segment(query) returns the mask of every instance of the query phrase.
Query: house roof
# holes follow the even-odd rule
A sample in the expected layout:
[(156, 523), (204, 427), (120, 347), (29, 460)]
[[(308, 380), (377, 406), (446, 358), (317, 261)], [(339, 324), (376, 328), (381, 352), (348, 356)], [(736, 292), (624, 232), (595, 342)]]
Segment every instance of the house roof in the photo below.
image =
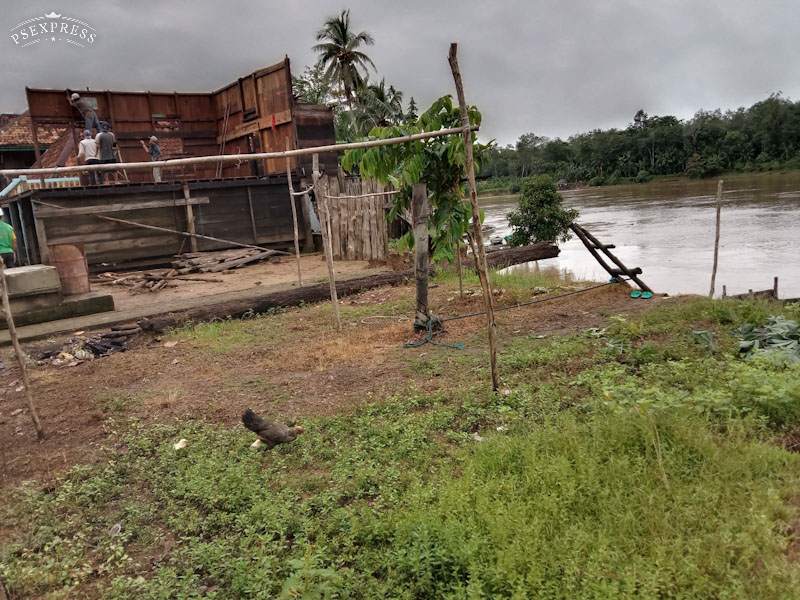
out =
[[(27, 111), (20, 115), (10, 115), (6, 114), (0, 115), (0, 147), (8, 146), (33, 148), (33, 138), (31, 130), (31, 119)], [(40, 144), (46, 146), (51, 144), (61, 137), (65, 130), (65, 126), (58, 126), (39, 124), (37, 131), (37, 137)]]

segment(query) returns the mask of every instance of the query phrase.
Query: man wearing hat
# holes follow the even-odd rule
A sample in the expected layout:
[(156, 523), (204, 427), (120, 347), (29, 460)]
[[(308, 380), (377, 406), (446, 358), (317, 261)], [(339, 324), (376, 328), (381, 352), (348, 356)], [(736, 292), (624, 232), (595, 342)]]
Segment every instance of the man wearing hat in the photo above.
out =
[[(162, 160), (160, 146), (157, 137), (154, 135), (149, 138), (149, 144), (146, 144), (142, 139), (140, 142), (143, 148), (148, 155), (150, 160), (154, 162)], [(153, 178), (155, 183), (161, 182), (161, 171), (160, 167), (153, 167)]]
[(81, 98), (78, 93), (72, 93), (69, 98), (70, 104), (80, 112), (84, 119), (85, 123), (84, 129), (90, 131), (94, 129), (99, 133), (101, 130), (99, 120), (91, 101), (86, 98)]

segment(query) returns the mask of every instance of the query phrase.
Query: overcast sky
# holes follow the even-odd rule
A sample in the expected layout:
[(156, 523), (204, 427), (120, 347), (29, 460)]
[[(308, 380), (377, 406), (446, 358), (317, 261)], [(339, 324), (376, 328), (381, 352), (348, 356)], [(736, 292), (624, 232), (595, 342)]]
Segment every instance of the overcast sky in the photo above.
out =
[[(450, 41), (457, 41), (468, 101), (479, 106), (485, 117), (481, 137), (509, 144), (527, 130), (552, 137), (598, 128), (625, 127), (639, 107), (651, 114), (674, 114), (685, 119), (698, 109), (731, 108), (749, 104), (779, 90), (793, 98), (800, 97), (800, 11), (795, 0), (725, 1), (683, 0), (645, 2), (614, 0), (573, 1), (433, 0), (374, 0), (277, 2), (268, 0), (97, 0), (37, 2), (0, 1), (6, 34), (0, 54), (0, 113), (25, 110), (24, 86), (177, 91), (208, 91), (289, 55), (295, 75), (314, 60), (314, 35), (325, 18), (349, 6), (355, 28), (372, 32), (376, 44), (368, 50), (382, 76), (424, 107), (437, 97), (454, 91), (446, 57)], [(17, 22), (52, 11), (79, 18), (96, 28), (99, 36), (93, 47), (82, 48), (60, 44), (40, 44), (24, 48), (15, 45), (7, 33)]]

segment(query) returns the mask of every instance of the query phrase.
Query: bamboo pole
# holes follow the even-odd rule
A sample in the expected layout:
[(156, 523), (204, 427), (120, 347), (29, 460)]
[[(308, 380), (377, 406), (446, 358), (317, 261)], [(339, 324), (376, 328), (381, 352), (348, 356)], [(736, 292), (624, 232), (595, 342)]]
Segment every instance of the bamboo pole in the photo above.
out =
[(466, 160), (465, 168), (467, 176), (472, 212), (472, 234), (470, 238), (476, 263), (476, 267), (482, 287), (487, 320), (487, 324), (490, 358), (492, 389), (497, 392), (499, 385), (499, 379), (497, 369), (496, 328), (494, 312), (494, 300), (487, 270), (486, 256), (481, 229), (480, 211), (478, 205), (474, 166), (472, 134), (470, 128), (468, 109), (457, 57), (457, 43), (451, 43), (448, 59), (453, 76), (458, 98), (462, 124), (462, 132), (464, 136)]
[(718, 182), (716, 200), (716, 213), (715, 236), (712, 272), (710, 286), (709, 297), (713, 298), (715, 290), (715, 283), (718, 264), (718, 255), (720, 235), (721, 211), (721, 206), (723, 186), (723, 180), (720, 179)]
[(2, 287), (2, 305), (4, 314), (8, 328), (9, 334), (21, 372), (25, 397), (32, 420), (39, 440), (45, 439), (45, 434), (31, 394), (31, 386), (26, 365), (24, 352), (20, 346), (9, 300), (4, 261), (0, 255), (0, 284)]
[(457, 257), (456, 257), (458, 269), (459, 287), (459, 292), (460, 298), (462, 301), (464, 296), (463, 289), (463, 276), (462, 253), (462, 244), (460, 239), (457, 246)]
[(318, 199), (318, 205), (323, 243), (323, 250), (325, 257), (329, 276), (330, 292), (331, 300), (338, 329), (341, 330), (341, 322), (338, 303), (334, 268), (333, 264), (329, 213), (327, 203), (327, 187), (323, 190), (320, 182), (319, 161), (319, 155), (315, 153), (312, 157), (312, 175), (315, 194)]
[[(301, 262), (299, 240), (299, 235), (297, 213), (295, 199), (295, 193), (293, 187), (290, 161), (290, 157), (286, 157), (286, 168), (290, 202), (292, 212), (293, 224), (294, 242), (297, 266), (298, 286), (302, 287)], [(290, 142), (288, 138), (286, 140), (286, 150), (290, 150)]]
[[(123, 169), (138, 170), (187, 166), (200, 164), (227, 163), (235, 163), (243, 161), (277, 159), (331, 152), (341, 152), (354, 149), (378, 147), (434, 138), (463, 133), (466, 129), (458, 127), (391, 138), (297, 149), (285, 151), (239, 154), (217, 155), (171, 159), (156, 161), (108, 164), (100, 164), (28, 169), (1, 169), (0, 175), (6, 176), (78, 173), (93, 171), (111, 171)], [(478, 126), (468, 126), (467, 131), (478, 131)]]

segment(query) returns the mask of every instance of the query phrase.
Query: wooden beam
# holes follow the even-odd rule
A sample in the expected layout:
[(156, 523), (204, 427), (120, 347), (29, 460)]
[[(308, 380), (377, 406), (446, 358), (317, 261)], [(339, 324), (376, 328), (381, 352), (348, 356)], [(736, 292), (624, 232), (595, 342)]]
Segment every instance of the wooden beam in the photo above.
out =
[(338, 330), (341, 330), (341, 322), (339, 310), (335, 276), (332, 255), (330, 224), (329, 214), (327, 208), (327, 190), (321, 188), (321, 181), (319, 169), (319, 154), (313, 154), (312, 161), (312, 167), (315, 195), (317, 199), (318, 208), (320, 219), (323, 242), (323, 249), (326, 261), (329, 277), (330, 295)]
[(185, 202), (185, 210), (187, 225), (187, 230), (190, 235), (190, 247), (192, 252), (198, 252), (198, 247), (196, 234), (195, 219), (192, 205), (190, 202), (190, 192), (188, 183), (183, 183), (183, 191)]
[(39, 440), (43, 440), (45, 435), (37, 410), (32, 397), (30, 380), (28, 375), (27, 366), (27, 358), (20, 346), (10, 305), (4, 261), (0, 256), (0, 282), (2, 297), (2, 306), (10, 337), (19, 366), (21, 372), (25, 397), (32, 420)]
[(252, 230), (253, 242), (258, 244), (258, 238), (256, 222), (254, 214), (254, 208), (252, 196), (252, 192), (250, 186), (247, 186), (247, 192), (250, 221)]
[[(302, 286), (301, 262), (300, 253), (299, 236), (295, 194), (293, 188), (291, 168), (291, 160), (288, 156), (286, 159), (286, 168), (289, 196), (289, 200), (291, 207), (293, 222), (293, 230), (295, 251), (297, 267), (298, 286)], [(290, 150), (290, 140), (286, 139), (285, 144), (286, 150)]]
[(177, 206), (209, 204), (209, 197), (194, 197), (189, 199), (162, 200), (124, 203), (118, 203), (103, 205), (96, 205), (57, 209), (44, 207), (37, 209), (37, 218), (47, 218), (101, 213), (118, 212), (156, 208), (161, 208)]
[(492, 386), (493, 391), (499, 390), (499, 379), (497, 368), (496, 324), (494, 313), (494, 300), (486, 264), (486, 254), (481, 229), (480, 210), (478, 204), (474, 167), (472, 134), (470, 128), (468, 109), (457, 57), (457, 43), (451, 43), (448, 58), (454, 80), (458, 98), (465, 146), (466, 162), (465, 167), (468, 183), (472, 213), (472, 234), (470, 238), (484, 297), (484, 307), (486, 312)]
[(723, 186), (723, 180), (720, 179), (718, 182), (716, 198), (716, 205), (715, 236), (713, 256), (713, 262), (710, 285), (709, 298), (713, 298), (715, 290), (715, 283), (718, 265), (718, 260), (720, 233), (721, 213), (721, 206)]
[(404, 136), (314, 147), (300, 148), (288, 151), (250, 153), (219, 156), (215, 155), (153, 161), (109, 164), (102, 164), (30, 169), (1, 169), (0, 175), (6, 176), (29, 175), (39, 175), (57, 173), (79, 173), (87, 171), (113, 171), (122, 169), (143, 170), (158, 167), (167, 168), (203, 164), (213, 164), (217, 162), (236, 163), (247, 161), (267, 160), (298, 156), (341, 152), (353, 149), (379, 147), (437, 138), (452, 135), (461, 134), (465, 131), (478, 131), (478, 126), (449, 128), (431, 132), (425, 132)]

